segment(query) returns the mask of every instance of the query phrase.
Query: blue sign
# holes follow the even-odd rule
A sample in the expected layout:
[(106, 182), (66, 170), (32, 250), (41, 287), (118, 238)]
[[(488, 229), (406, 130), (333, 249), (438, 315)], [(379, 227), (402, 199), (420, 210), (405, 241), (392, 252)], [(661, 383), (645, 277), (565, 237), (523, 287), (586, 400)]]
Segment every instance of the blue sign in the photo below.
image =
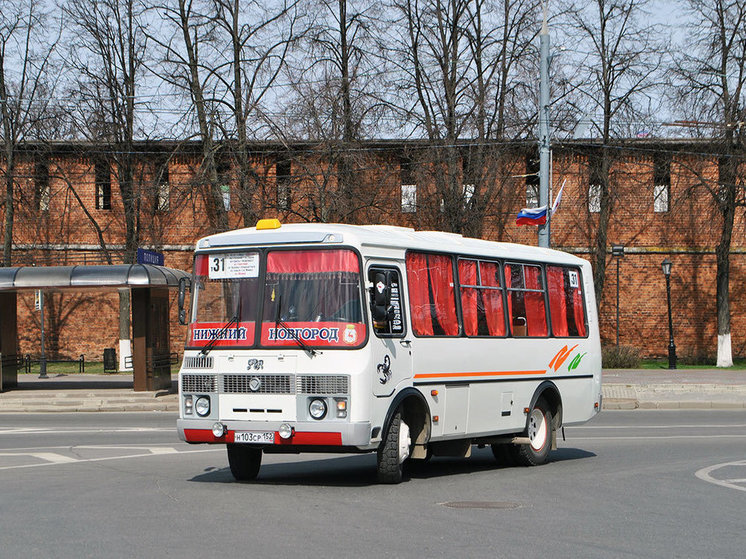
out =
[(137, 264), (150, 264), (154, 265), (163, 266), (164, 264), (164, 257), (163, 253), (140, 248), (137, 248)]

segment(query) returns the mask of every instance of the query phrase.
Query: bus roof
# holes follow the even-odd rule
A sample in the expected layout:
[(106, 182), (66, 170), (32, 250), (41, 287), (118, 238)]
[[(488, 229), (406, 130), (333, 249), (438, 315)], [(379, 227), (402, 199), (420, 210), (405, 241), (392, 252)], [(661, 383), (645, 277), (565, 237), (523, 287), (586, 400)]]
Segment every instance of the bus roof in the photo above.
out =
[(245, 228), (216, 234), (200, 239), (196, 244), (196, 251), (204, 251), (222, 248), (236, 249), (242, 247), (289, 245), (345, 245), (358, 247), (364, 255), (368, 248), (431, 251), (480, 256), (581, 264), (588, 262), (568, 253), (550, 249), (512, 243), (496, 242), (466, 237), (459, 234), (436, 231), (417, 231), (411, 228), (386, 225), (357, 225), (318, 223), (285, 224), (273, 229)]

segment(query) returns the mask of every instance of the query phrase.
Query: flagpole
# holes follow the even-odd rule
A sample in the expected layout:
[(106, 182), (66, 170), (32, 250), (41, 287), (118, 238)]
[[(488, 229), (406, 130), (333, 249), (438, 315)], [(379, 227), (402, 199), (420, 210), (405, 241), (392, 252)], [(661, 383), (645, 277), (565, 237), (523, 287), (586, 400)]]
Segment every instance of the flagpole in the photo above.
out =
[[(540, 87), (539, 110), (539, 153), (540, 157), (539, 186), (539, 207), (545, 206), (549, 209), (548, 195), (549, 189), (549, 168), (550, 162), (549, 158), (550, 150), (549, 126), (549, 37), (547, 19), (547, 10), (546, 3), (542, 1), (543, 17), (542, 27), (540, 35)], [(538, 246), (543, 247), (550, 247), (550, 216), (547, 216), (547, 223), (539, 226), (538, 235)]]

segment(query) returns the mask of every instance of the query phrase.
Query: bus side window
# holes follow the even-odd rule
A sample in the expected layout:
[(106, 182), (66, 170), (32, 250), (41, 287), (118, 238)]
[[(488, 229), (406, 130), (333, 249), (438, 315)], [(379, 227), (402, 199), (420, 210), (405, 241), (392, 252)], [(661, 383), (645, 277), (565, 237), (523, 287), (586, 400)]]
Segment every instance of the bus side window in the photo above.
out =
[(508, 290), (508, 312), (511, 319), (512, 333), (514, 337), (547, 337), (548, 329), (544, 296), (544, 289), (540, 266), (517, 263), (509, 263), (504, 266), (506, 286)]
[(373, 329), (377, 337), (403, 337), (405, 333), (401, 286), (401, 277), (398, 269), (386, 267), (371, 267), (368, 271), (368, 280), (374, 284), (373, 288), (370, 290), (369, 295), (371, 305), (375, 304), (376, 277), (381, 275), (385, 278), (384, 282), (389, 290), (390, 307), (393, 311), (389, 319), (383, 322), (377, 322), (373, 320)]

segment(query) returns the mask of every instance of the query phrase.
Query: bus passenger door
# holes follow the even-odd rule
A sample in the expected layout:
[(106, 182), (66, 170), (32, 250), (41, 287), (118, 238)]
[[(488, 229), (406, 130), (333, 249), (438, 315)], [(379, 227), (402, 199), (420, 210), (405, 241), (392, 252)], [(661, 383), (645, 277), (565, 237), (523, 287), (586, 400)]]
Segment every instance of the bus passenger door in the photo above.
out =
[(393, 395), (396, 385), (412, 377), (412, 359), (410, 337), (406, 329), (404, 297), (402, 286), (402, 270), (398, 265), (382, 264), (371, 264), (368, 268), (367, 276), (369, 288), (369, 305), (372, 327), (370, 342), (372, 348), (375, 371), (372, 382), (374, 396), (383, 397)]

